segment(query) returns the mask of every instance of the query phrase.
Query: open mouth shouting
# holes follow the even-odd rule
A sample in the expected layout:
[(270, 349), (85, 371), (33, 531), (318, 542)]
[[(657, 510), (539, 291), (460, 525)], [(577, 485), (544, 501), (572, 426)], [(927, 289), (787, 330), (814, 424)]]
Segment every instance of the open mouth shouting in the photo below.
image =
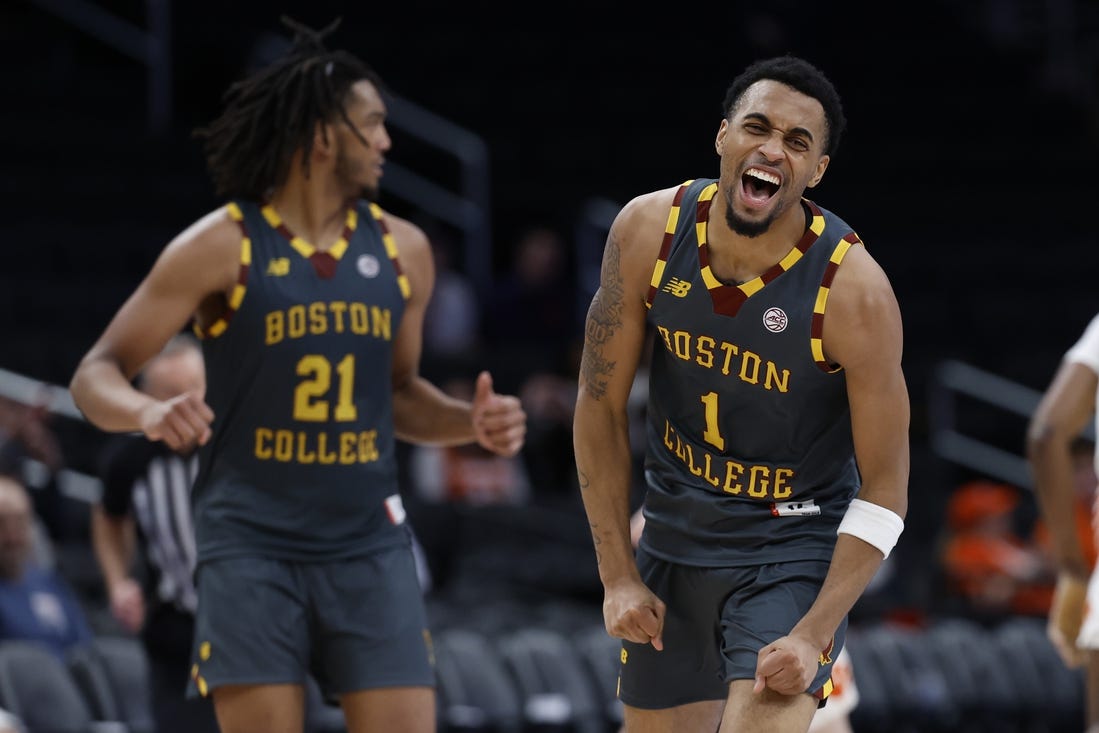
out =
[(779, 191), (782, 181), (781, 177), (776, 173), (753, 166), (745, 170), (741, 177), (741, 192), (742, 198), (747, 206), (754, 209), (763, 209)]

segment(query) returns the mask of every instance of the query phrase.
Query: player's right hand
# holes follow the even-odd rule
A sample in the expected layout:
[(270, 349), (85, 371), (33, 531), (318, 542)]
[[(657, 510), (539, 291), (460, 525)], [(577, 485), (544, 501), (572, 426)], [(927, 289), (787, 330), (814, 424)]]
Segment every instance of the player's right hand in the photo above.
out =
[(650, 643), (658, 652), (663, 649), (662, 634), (666, 608), (665, 604), (657, 597), (640, 580), (629, 580), (606, 586), (603, 608), (606, 629), (611, 636), (641, 644)]
[(210, 439), (212, 432), (210, 426), (214, 417), (213, 411), (204, 401), (200, 393), (192, 391), (184, 393), (166, 401), (151, 401), (140, 415), (140, 424), (142, 432), (151, 440), (159, 440), (165, 442), (173, 451), (184, 452), (198, 445), (203, 445)]

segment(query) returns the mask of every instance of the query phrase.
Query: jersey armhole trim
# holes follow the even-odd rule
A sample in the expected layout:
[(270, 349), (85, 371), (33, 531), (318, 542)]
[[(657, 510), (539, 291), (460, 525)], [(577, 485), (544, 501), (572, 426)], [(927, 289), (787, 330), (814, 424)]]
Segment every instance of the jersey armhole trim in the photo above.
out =
[(831, 363), (825, 357), (822, 338), (824, 317), (831, 285), (839, 266), (853, 244), (863, 244), (854, 232), (850, 232), (840, 240), (830, 257), (821, 281), (813, 311), (811, 330), (811, 348), (814, 360), (819, 368), (826, 373), (835, 373), (842, 369), (841, 365)]
[(368, 206), (371, 214), (378, 225), (386, 252), (396, 272), (398, 285), (403, 297), (407, 301), (411, 296), (411, 288), (409, 279), (403, 271), (399, 258), (396, 243), (384, 219), (384, 211), (375, 203), (369, 202)]
[(655, 263), (645, 303), (646, 308), (651, 309), (653, 302), (662, 282), (667, 261), (678, 225), (681, 211), (681, 203), (687, 189), (694, 179), (689, 179), (682, 184), (676, 193), (666, 221), (665, 231), (658, 257)]
[(241, 231), (240, 263), (237, 280), (227, 299), (226, 309), (217, 320), (205, 329), (195, 320), (193, 326), (194, 333), (200, 339), (210, 339), (219, 337), (228, 327), (232, 317), (242, 304), (247, 288), (248, 277), (252, 262), (252, 241), (243, 217), (243, 213), (237, 203), (229, 202), (225, 207), (227, 213), (238, 225)]

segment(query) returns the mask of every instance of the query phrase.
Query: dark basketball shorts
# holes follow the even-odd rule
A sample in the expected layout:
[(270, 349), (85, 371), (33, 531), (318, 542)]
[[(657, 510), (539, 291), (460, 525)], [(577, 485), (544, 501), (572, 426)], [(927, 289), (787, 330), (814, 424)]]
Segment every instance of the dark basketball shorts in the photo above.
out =
[[(636, 557), (643, 581), (667, 606), (662, 638), (664, 649), (657, 652), (651, 645), (623, 641), (618, 697), (627, 705), (644, 709), (660, 709), (707, 700), (725, 700), (729, 682), (741, 679), (754, 679), (759, 649), (790, 631), (816, 599), (830, 563), (823, 561), (800, 561), (746, 567), (716, 568), (687, 566), (661, 560), (639, 549)], [(822, 703), (832, 688), (830, 677), (833, 660), (842, 648), (847, 624), (846, 618), (836, 633), (831, 651), (822, 655), (819, 670), (809, 689)]]
[(363, 558), (327, 563), (292, 562), (254, 557), (225, 558), (202, 564), (197, 574), (198, 604), (188, 697), (206, 695), (220, 685), (302, 684), (311, 672), (329, 698), (353, 691), (394, 686), (435, 686), (431, 642), (422, 595), (411, 547), (398, 547)]

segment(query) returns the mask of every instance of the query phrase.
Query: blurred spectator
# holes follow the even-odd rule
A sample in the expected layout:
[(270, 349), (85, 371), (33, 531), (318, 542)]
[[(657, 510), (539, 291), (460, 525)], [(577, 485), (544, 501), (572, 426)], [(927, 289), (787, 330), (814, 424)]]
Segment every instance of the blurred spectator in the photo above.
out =
[(0, 397), (0, 475), (17, 477), (25, 487), (35, 489), (31, 491), (32, 505), (31, 519), (32, 547), (29, 561), (40, 568), (52, 571), (56, 566), (56, 555), (50, 528), (42, 518), (43, 512), (57, 508), (58, 502), (42, 498), (57, 493), (55, 477), (62, 464), (59, 443), (46, 424), (47, 413), (44, 407), (30, 407), (20, 402)]
[(947, 528), (942, 553), (942, 560), (949, 592), (962, 604), (959, 610), (980, 620), (993, 621), (1015, 614), (1044, 616), (1048, 610), (1053, 588), (1052, 566), (1042, 549), (1022, 536), (1017, 529), (1016, 514), (1020, 504), (1019, 491), (1011, 486), (986, 480), (973, 480), (960, 486), (950, 498), (947, 507)]
[(22, 721), (7, 711), (0, 708), (0, 733), (27, 733)]
[[(522, 455), (504, 457), (486, 450), (478, 445), (446, 446), (406, 445), (402, 461), (407, 470), (410, 489), (407, 504), (417, 559), (419, 576), (425, 592), (445, 590), (455, 570), (456, 548), (460, 544), (465, 510), (483, 507), (513, 507), (525, 505), (531, 497), (531, 484)], [(453, 376), (440, 383), (440, 388), (449, 395), (461, 399), (471, 399), (475, 390), (475, 376)]]
[(524, 468), (518, 459), (506, 459), (471, 446), (417, 446), (412, 450), (410, 460), (414, 489), (422, 500), (429, 502), (456, 502), (476, 506), (495, 504), (524, 504), (529, 494), (529, 483)]
[(521, 232), (512, 251), (511, 268), (485, 297), (483, 331), (493, 372), (502, 387), (518, 393), (528, 416), (528, 429), (522, 457), (531, 480), (535, 499), (546, 498), (555, 503), (565, 501), (580, 506), (575, 489), (576, 476), (572, 440), (572, 416), (575, 403), (581, 328), (575, 316), (575, 284), (570, 276), (568, 247), (562, 235), (548, 226), (534, 225)]
[(51, 386), (41, 385), (38, 393), (18, 400), (0, 397), (0, 473), (18, 478), (27, 491), (32, 503), (34, 542), (34, 558), (39, 567), (55, 571), (65, 580), (89, 616), (94, 632), (98, 627), (98, 610), (105, 607), (104, 591), (88, 547), (89, 498), (98, 487), (87, 477), (84, 485), (78, 480), (83, 475), (68, 470), (61, 440), (52, 423), (53, 413), (48, 409)]
[[(38, 483), (29, 480), (27, 488), (38, 488), (62, 468), (62, 453), (57, 439), (48, 424), (49, 412), (44, 403), (29, 405), (0, 396), (0, 468), (7, 473), (19, 472), (26, 481), (28, 474), (41, 479)], [(30, 461), (37, 462), (38, 467), (27, 466)]]
[(431, 241), (435, 266), (435, 285), (424, 318), (423, 355), (426, 373), (435, 361), (443, 362), (440, 371), (445, 370), (445, 364), (453, 360), (469, 361), (480, 347), (481, 307), (476, 289), (468, 276), (456, 266), (457, 246), (452, 236), (439, 225), (424, 221), (423, 225)]
[(41, 643), (55, 652), (60, 660), (65, 661), (68, 648), (91, 640), (92, 633), (83, 609), (62, 577), (49, 570), (38, 567), (31, 561), (33, 516), (30, 498), (23, 484), (16, 477), (0, 475), (0, 639), (22, 639)]
[(30, 492), (35, 514), (42, 522), (53, 539), (68, 538), (72, 533), (68, 531), (72, 519), (66, 503), (60, 494), (57, 478), (64, 464), (62, 451), (57, 437), (49, 424), (50, 414), (43, 400), (35, 404), (27, 404), (0, 396), (0, 473), (17, 476)]
[(572, 440), (572, 423), (577, 387), (576, 380), (552, 373), (540, 371), (530, 374), (520, 386), (519, 395), (528, 416), (526, 445), (521, 457), (531, 478), (535, 494), (540, 498), (563, 499), (580, 507), (576, 490), (576, 474)]
[[(431, 502), (454, 502), (470, 504), (523, 504), (530, 498), (530, 482), (519, 456), (506, 457), (495, 454), (476, 444), (450, 446), (418, 445), (411, 448), (410, 467), (413, 490), (418, 493), (420, 499)], [(454, 377), (443, 382), (442, 388), (449, 396), (465, 400), (473, 399), (476, 383), (473, 377)]]
[[(197, 599), (193, 578), (195, 562), (194, 530), (190, 506), (192, 485), (198, 469), (198, 457), (194, 445), (176, 453), (163, 442), (147, 440), (144, 435), (115, 434), (107, 445), (101, 473), (105, 491), (91, 513), (91, 540), (106, 586), (111, 612), (126, 631), (140, 634), (150, 663), (151, 702), (158, 733), (217, 733), (213, 707), (208, 699), (185, 700)], [(179, 334), (143, 368), (136, 384), (158, 400), (167, 400), (189, 391), (206, 392), (203, 355), (194, 336)], [(139, 570), (145, 579), (144, 587), (134, 573)]]
[(527, 376), (537, 372), (545, 372), (566, 376), (575, 376), (581, 328), (574, 316), (574, 285), (568, 271), (568, 251), (561, 235), (551, 228), (538, 226), (529, 228), (521, 234), (514, 248), (511, 268), (485, 298), (485, 316), (482, 329), (494, 359), (493, 372), (502, 388), (517, 392)]
[[(442, 502), (454, 502), (472, 505), (507, 504), (513, 505), (526, 503), (530, 495), (530, 482), (520, 456), (506, 457), (490, 452), (477, 444), (457, 446), (437, 446), (417, 444), (411, 448), (410, 471), (414, 490), (421, 500), (433, 503)], [(441, 384), (443, 391), (453, 397), (466, 400), (472, 399), (475, 391), (475, 380), (468, 377), (455, 377)]]

